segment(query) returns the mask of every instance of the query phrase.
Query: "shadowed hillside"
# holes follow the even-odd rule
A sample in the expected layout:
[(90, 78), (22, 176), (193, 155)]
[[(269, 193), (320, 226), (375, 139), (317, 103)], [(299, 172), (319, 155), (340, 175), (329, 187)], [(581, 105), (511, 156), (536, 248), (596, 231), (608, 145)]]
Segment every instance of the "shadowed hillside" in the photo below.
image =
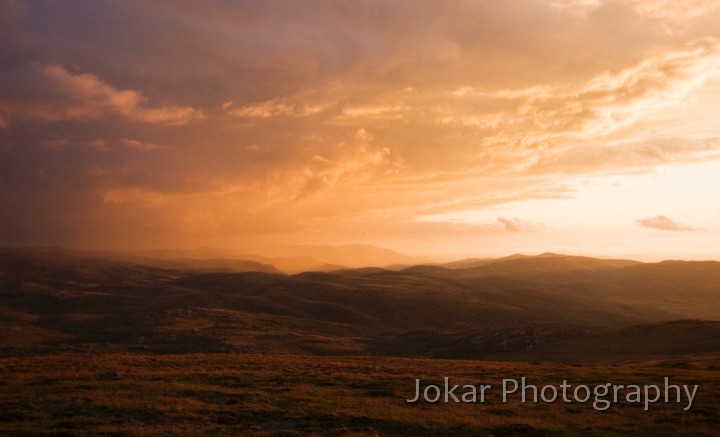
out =
[[(594, 360), (604, 358), (720, 351), (717, 323), (687, 321), (682, 325), (662, 323), (680, 319), (718, 319), (720, 308), (720, 262), (666, 262), (653, 264), (548, 254), (537, 257), (510, 257), (472, 268), (450, 269), (439, 266), (414, 266), (397, 272), (376, 268), (338, 270), (330, 273), (308, 272), (292, 276), (274, 273), (272, 266), (255, 266), (265, 272), (214, 271), (188, 260), (169, 261), (165, 268), (46, 251), (6, 250), (2, 253), (0, 306), (2, 330), (0, 344), (6, 354), (90, 348), (154, 352), (241, 352), (340, 355), (407, 355), (471, 358)], [(672, 331), (685, 348), (662, 347), (657, 340), (666, 336)], [(643, 324), (629, 335), (623, 328)], [(658, 347), (637, 348), (640, 343)], [(242, 262), (227, 266), (248, 266)]]

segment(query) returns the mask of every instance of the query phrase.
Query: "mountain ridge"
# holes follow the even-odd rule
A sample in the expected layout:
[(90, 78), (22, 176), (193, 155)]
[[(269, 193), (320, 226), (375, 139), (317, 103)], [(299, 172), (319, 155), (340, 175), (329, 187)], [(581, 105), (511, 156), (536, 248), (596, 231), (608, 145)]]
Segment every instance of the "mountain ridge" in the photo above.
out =
[[(7, 316), (0, 326), (6, 335), (0, 339), (0, 349), (14, 347), (13, 335), (24, 332), (38, 348), (107, 344), (133, 351), (212, 351), (264, 353), (375, 354), (409, 353), (424, 356), (529, 358), (546, 343), (563, 349), (552, 353), (571, 358), (567, 350), (606, 331), (635, 325), (654, 325), (682, 319), (719, 320), (720, 315), (720, 262), (687, 262), (643, 263), (565, 256), (519, 257), (469, 269), (451, 269), (440, 266), (419, 265), (397, 271), (379, 268), (346, 269), (285, 275), (273, 270), (245, 272), (151, 266), (92, 258), (58, 259), (58, 252), (0, 251), (0, 311)], [(701, 330), (686, 330), (687, 343), (701, 346)], [(498, 350), (497, 343), (513, 345), (509, 350)], [(525, 347), (533, 344), (533, 354)]]

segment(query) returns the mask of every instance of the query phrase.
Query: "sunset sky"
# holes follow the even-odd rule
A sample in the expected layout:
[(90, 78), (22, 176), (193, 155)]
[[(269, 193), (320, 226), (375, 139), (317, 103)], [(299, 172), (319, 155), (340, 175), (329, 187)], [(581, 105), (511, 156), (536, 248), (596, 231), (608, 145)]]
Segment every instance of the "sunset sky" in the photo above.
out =
[(293, 1), (67, 0), (61, 2), (0, 0), (0, 245), (32, 245), (95, 249), (223, 247), (246, 251), (263, 244), (373, 244), (410, 254), (448, 258), (553, 252), (646, 259), (720, 257), (720, 0)]

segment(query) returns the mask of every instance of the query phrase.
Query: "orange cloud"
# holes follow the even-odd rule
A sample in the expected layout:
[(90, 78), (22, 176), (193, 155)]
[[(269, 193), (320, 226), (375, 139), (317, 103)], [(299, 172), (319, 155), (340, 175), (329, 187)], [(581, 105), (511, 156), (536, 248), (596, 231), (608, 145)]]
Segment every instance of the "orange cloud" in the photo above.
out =
[(341, 183), (346, 184), (358, 183), (371, 177), (376, 170), (389, 164), (390, 149), (386, 148), (369, 148), (365, 146), (360, 146), (350, 155), (336, 161), (317, 155), (312, 158), (309, 165), (305, 167), (292, 183), (296, 188), (294, 199), (303, 199), (320, 196), (324, 192)]
[[(64, 120), (92, 120), (114, 115), (119, 115), (130, 120), (144, 123), (157, 124), (179, 125), (203, 119), (203, 111), (194, 108), (170, 105), (153, 107), (141, 92), (133, 90), (118, 90), (91, 73), (74, 74), (60, 65), (49, 65), (44, 67), (32, 67), (26, 71), (30, 79), (34, 79), (42, 85), (31, 92), (28, 89), (28, 95), (33, 95), (32, 99), (16, 99), (0, 106), (9, 118), (32, 119), (47, 122), (54, 122)], [(21, 86), (36, 87), (39, 83), (23, 82)]]
[(295, 108), (289, 104), (272, 101), (268, 101), (260, 104), (244, 106), (230, 111), (230, 114), (238, 117), (261, 118), (266, 118), (283, 115), (295, 115)]
[(403, 114), (408, 108), (402, 104), (395, 105), (365, 106), (357, 106), (344, 108), (342, 111), (342, 116), (349, 118), (385, 119), (394, 120), (399, 120), (403, 118)]
[(152, 150), (166, 149), (168, 147), (150, 142), (143, 142), (133, 139), (123, 138), (119, 140), (121, 144), (131, 149), (139, 150), (143, 150), (147, 151)]
[[(172, 2), (98, 2), (28, 3), (21, 13), (0, 14), (4, 62), (0, 67), (0, 204), (6, 205), (4, 219), (14, 224), (0, 242), (38, 238), (40, 230), (60, 241), (94, 226), (99, 245), (111, 238), (145, 245), (148, 240), (203, 245), (229, 241), (290, 239), (347, 242), (371, 236), (443, 246), (449, 233), (461, 247), (467, 236), (505, 241), (546, 241), (546, 235), (566, 232), (568, 223), (603, 233), (637, 232), (632, 220), (658, 205), (629, 201), (588, 202), (587, 220), (564, 216), (563, 203), (591, 192), (593, 179), (658, 175), (683, 164), (720, 161), (720, 131), (715, 114), (720, 104), (720, 8), (715, 1), (625, 0), (534, 0), (413, 3), (377, 1), (326, 4), (285, 2), (204, 2), (202, 7), (180, 0)], [(667, 213), (706, 227), (715, 220), (709, 211), (668, 204)], [(697, 176), (698, 190), (687, 196), (672, 194), (709, 203), (713, 175), (708, 171)], [(639, 220), (648, 225), (674, 227), (671, 223), (652, 217)], [(559, 228), (549, 228), (514, 217), (536, 217)], [(464, 224), (452, 220), (468, 212), (478, 214)], [(117, 237), (108, 236), (109, 222)]]
[(719, 7), (715, 0), (687, 0), (683, 2), (679, 2), (671, 0), (630, 0), (630, 4), (640, 13), (648, 17), (655, 19), (662, 19), (675, 21), (686, 20), (706, 13)]
[(138, 187), (121, 187), (106, 190), (102, 195), (103, 202), (108, 204), (133, 206), (147, 208), (157, 208), (166, 206), (172, 204), (172, 198), (165, 194), (159, 192)]

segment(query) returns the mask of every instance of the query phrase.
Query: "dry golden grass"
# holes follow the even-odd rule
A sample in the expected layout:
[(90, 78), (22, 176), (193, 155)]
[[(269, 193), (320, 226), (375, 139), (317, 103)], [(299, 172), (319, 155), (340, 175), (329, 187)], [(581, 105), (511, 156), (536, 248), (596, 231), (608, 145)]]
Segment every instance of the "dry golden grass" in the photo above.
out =
[[(329, 436), (384, 436), (455, 435), (461, 436), (556, 435), (583, 436), (640, 435), (717, 435), (720, 424), (720, 355), (705, 355), (653, 361), (581, 366), (550, 363), (518, 363), (370, 357), (316, 357), (230, 354), (148, 355), (124, 354), (92, 354), (0, 358), (0, 435), (172, 435)], [(498, 390), (483, 404), (408, 404), (405, 400), (414, 394), (414, 378), (441, 383), (445, 375), (461, 383), (500, 385), (503, 378), (525, 376), (535, 384), (559, 383), (566, 378), (572, 383), (659, 383), (665, 375), (678, 382), (701, 385), (692, 410), (685, 411), (677, 404), (653, 406), (649, 412), (636, 405), (619, 404), (606, 411), (595, 411), (590, 404), (539, 404), (501, 403)]]

